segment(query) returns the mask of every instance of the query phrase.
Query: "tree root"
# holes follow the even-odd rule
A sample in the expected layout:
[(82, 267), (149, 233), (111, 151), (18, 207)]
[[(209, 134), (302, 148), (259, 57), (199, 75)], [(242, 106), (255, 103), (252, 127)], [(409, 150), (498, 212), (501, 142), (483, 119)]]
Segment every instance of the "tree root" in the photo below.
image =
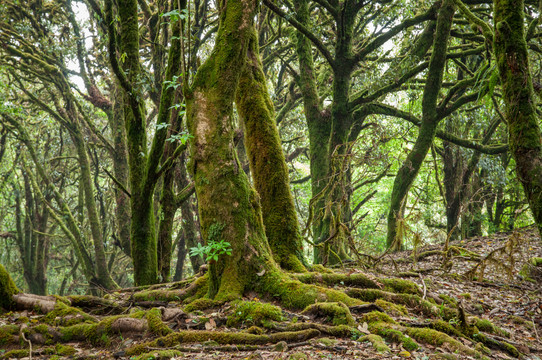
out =
[(156, 339), (152, 341), (134, 346), (126, 350), (126, 355), (130, 356), (142, 354), (150, 348), (165, 347), (171, 347), (178, 344), (195, 342), (199, 343), (210, 340), (222, 344), (236, 344), (259, 345), (270, 343), (277, 343), (283, 341), (288, 342), (297, 342), (302, 341), (319, 336), (320, 332), (314, 328), (305, 330), (290, 332), (281, 332), (268, 335), (259, 335), (244, 333), (236, 333), (216, 331), (181, 331)]

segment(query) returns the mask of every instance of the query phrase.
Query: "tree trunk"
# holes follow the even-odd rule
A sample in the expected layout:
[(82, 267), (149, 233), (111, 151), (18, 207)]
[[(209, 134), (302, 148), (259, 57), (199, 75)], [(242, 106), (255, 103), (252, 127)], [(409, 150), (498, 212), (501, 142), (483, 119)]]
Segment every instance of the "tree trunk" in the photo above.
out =
[(282, 149), (278, 130), (274, 121), (274, 109), (267, 88), (258, 51), (257, 37), (252, 36), (248, 46), (248, 54), (245, 58), (244, 67), (241, 74), (236, 96), (236, 103), (238, 111), (244, 123), (245, 133), (245, 143), (254, 185), (260, 197), (266, 236), (272, 251), (275, 261), (284, 269), (299, 272), (305, 271), (303, 253), (303, 245), (297, 215), (289, 185), (288, 169)]
[(516, 174), (522, 185), (539, 231), (542, 235), (542, 140), (536, 110), (536, 99), (534, 93), (529, 65), (526, 40), (524, 34), (524, 2), (520, 0), (494, 0), (495, 22), (494, 49), (501, 80), (505, 105), (505, 116), (508, 122), (509, 138), (510, 149), (516, 163)]
[(427, 80), (424, 91), (422, 102), (422, 121), (416, 141), (413, 148), (398, 172), (394, 182), (390, 203), (390, 209), (388, 215), (387, 246), (395, 250), (402, 248), (402, 239), (398, 236), (397, 225), (402, 208), (405, 204), (406, 196), (418, 173), (424, 159), (432, 144), (438, 123), (437, 106), (438, 97), (441, 87), (444, 68), (446, 61), (446, 50), (454, 12), (456, 12), (452, 0), (444, 0), (438, 15), (432, 55), (430, 61)]

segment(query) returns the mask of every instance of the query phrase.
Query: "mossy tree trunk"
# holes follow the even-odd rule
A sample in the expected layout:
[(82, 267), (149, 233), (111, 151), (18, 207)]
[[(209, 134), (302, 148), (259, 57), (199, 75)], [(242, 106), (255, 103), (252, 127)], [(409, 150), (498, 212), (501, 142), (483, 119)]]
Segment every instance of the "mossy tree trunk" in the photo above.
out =
[(438, 14), (436, 31), (433, 44), (433, 51), (431, 56), (426, 84), (424, 90), (422, 102), (422, 122), (415, 144), (398, 172), (394, 182), (390, 203), (390, 209), (388, 215), (387, 246), (397, 250), (402, 247), (402, 240), (398, 235), (397, 227), (400, 220), (401, 210), (405, 205), (407, 194), (417, 175), (424, 159), (428, 152), (434, 139), (438, 123), (437, 102), (442, 83), (443, 73), (446, 62), (446, 55), (447, 45), (455, 8), (452, 0), (444, 0)]
[(508, 122), (509, 140), (510, 149), (516, 163), (516, 174), (522, 185), (539, 231), (542, 235), (542, 142), (539, 121), (536, 112), (536, 105), (537, 101), (534, 93), (528, 59), (527, 46), (524, 33), (524, 2), (520, 0), (494, 0), (494, 22), (495, 26), (494, 39), (494, 50), (500, 75), (505, 105), (505, 116)]
[[(24, 169), (22, 173), (24, 184), (24, 214), (21, 208), (21, 193), (18, 188), (14, 188), (15, 200), (15, 208), (16, 234), (15, 238), (21, 257), (23, 268), (23, 273), (25, 280), (28, 284), (29, 292), (38, 295), (46, 295), (47, 291), (47, 283), (46, 272), (47, 268), (49, 243), (44, 234), (48, 233), (48, 226), (49, 214), (45, 203), (38, 197), (33, 194), (31, 182), (27, 173)], [(49, 194), (45, 201), (51, 201), (51, 194)]]
[[(321, 243), (318, 239), (327, 238), (328, 227), (323, 218), (323, 211), (325, 207), (325, 198), (322, 193), (327, 184), (326, 177), (329, 166), (329, 161), (327, 149), (325, 145), (329, 142), (331, 119), (329, 112), (324, 110), (318, 94), (311, 43), (302, 32), (297, 31), (296, 51), (299, 63), (299, 78), (297, 79), (303, 98), (304, 111), (309, 135), (311, 189), (313, 202), (312, 209), (314, 216), (312, 229), (313, 237), (317, 243)], [(308, 28), (310, 14), (307, 0), (295, 1), (296, 9), (296, 20)], [(323, 250), (315, 246), (315, 259), (318, 263), (322, 257)]]
[(241, 74), (236, 96), (236, 107), (244, 124), (245, 142), (251, 172), (255, 187), (260, 197), (266, 236), (272, 251), (275, 261), (284, 269), (299, 272), (305, 271), (301, 237), (297, 215), (289, 185), (288, 169), (282, 149), (278, 130), (274, 120), (274, 109), (269, 94), (258, 51), (258, 43), (256, 35), (252, 33), (248, 45), (248, 51)]
[[(127, 157), (126, 130), (124, 124), (124, 108), (122, 98), (120, 85), (116, 81), (114, 85), (113, 106), (113, 110), (109, 117), (109, 124), (111, 128), (112, 136), (114, 150), (112, 154), (113, 168), (115, 179), (118, 181), (129, 191), (128, 183), (129, 175), (129, 170)], [(130, 230), (131, 217), (130, 208), (130, 199), (127, 193), (117, 186), (115, 189), (115, 202), (116, 200), (115, 215), (116, 231), (120, 245), (125, 254), (131, 257)]]
[[(117, 45), (115, 23), (113, 19), (113, 1), (107, 0), (106, 5), (107, 23), (109, 27), (109, 52), (112, 68), (123, 89), (124, 119), (126, 130), (128, 154), (131, 215), (131, 251), (134, 264), (134, 280), (137, 285), (153, 284), (158, 281), (157, 239), (153, 198), (157, 181), (163, 173), (172, 163), (172, 158), (178, 155), (185, 146), (179, 145), (174, 151), (171, 157), (162, 161), (164, 145), (168, 133), (167, 128), (173, 100), (174, 87), (170, 86), (174, 76), (179, 75), (180, 67), (180, 47), (178, 39), (173, 40), (169, 52), (167, 66), (159, 100), (157, 128), (149, 150), (147, 144), (144, 98), (144, 90), (141, 86), (142, 72), (139, 55), (139, 41), (138, 4), (136, 0), (120, 0), (116, 6), (120, 25), (120, 38)], [(117, 46), (123, 56), (122, 70), (117, 59)]]
[(190, 132), (194, 137), (191, 143), (192, 160), (191, 165), (197, 194), (202, 236), (208, 242), (227, 242), (231, 244), (232, 256), (220, 255), (217, 261), (211, 261), (209, 269), (209, 297), (219, 300), (229, 300), (241, 296), (247, 287), (258, 282), (257, 273), (263, 274), (278, 270), (278, 266), (274, 261), (265, 234), (258, 196), (255, 190), (251, 188), (247, 177), (238, 160), (234, 144), (233, 111), (233, 103), (251, 39), (255, 36), (252, 22), (257, 5), (255, 0), (231, 0), (220, 4), (220, 23), (214, 49), (210, 56), (198, 70), (192, 88), (186, 92), (188, 123)]

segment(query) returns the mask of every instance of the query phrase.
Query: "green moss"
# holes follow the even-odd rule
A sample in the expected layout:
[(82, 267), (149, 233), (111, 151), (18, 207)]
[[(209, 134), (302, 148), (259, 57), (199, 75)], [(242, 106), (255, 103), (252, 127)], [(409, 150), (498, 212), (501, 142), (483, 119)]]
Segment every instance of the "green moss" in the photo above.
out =
[(21, 349), (17, 350), (13, 350), (9, 351), (2, 355), (1, 353), (0, 355), (0, 359), (7, 359), (18, 358), (16, 359), (27, 357), (29, 356), (29, 350), (27, 349)]
[(257, 326), (252, 326), (247, 329), (246, 330), (247, 333), (252, 334), (260, 335), (264, 333), (264, 330), (261, 328)]
[(19, 331), (19, 327), (16, 325), (3, 325), (5, 326), (0, 326), (0, 345), (3, 345), (16, 342), (15, 341), (15, 336), (18, 335)]
[(378, 335), (370, 334), (359, 338), (358, 341), (362, 342), (369, 341), (372, 345), (375, 350), (380, 353), (387, 353), (391, 351), (389, 347), (385, 343), (382, 337)]
[(507, 352), (514, 357), (519, 358), (521, 354), (519, 352), (516, 347), (510, 344), (503, 341), (498, 341), (492, 338), (488, 337), (484, 334), (479, 332), (473, 335), (473, 339), (489, 347), (494, 348), (501, 349)]
[(178, 290), (147, 290), (134, 293), (133, 298), (136, 301), (164, 301), (168, 302), (173, 301), (181, 301), (182, 291)]
[(288, 360), (306, 360), (308, 359), (307, 355), (301, 352), (297, 352), (292, 354), (291, 354)]
[(189, 304), (184, 308), (184, 311), (188, 313), (191, 312), (198, 310), (204, 310), (212, 308), (217, 307), (223, 304), (225, 302), (204, 298), (200, 298), (195, 300)]
[(268, 326), (270, 321), (283, 321), (284, 319), (281, 308), (271, 304), (254, 301), (237, 301), (232, 304), (232, 312), (227, 321), (227, 326), (237, 327), (241, 325), (245, 325), (250, 326), (254, 325), (259, 326)]
[(437, 306), (432, 302), (422, 299), (420, 296), (411, 294), (396, 294), (377, 289), (348, 289), (346, 292), (347, 295), (366, 301), (371, 302), (381, 299), (397, 304), (404, 305), (413, 311), (431, 317), (440, 317), (445, 320), (449, 320), (457, 316), (457, 311), (444, 305)]
[(392, 324), (396, 324), (396, 321), (394, 320), (388, 315), (384, 313), (377, 311), (373, 311), (363, 315), (360, 320), (362, 322), (366, 322), (369, 324), (375, 322), (384, 322)]
[(500, 336), (509, 338), (511, 334), (507, 331), (495, 325), (489, 320), (485, 319), (481, 319), (477, 317), (474, 317), (474, 320), (473, 325), (477, 327), (480, 331), (482, 331)]
[(353, 298), (347, 295), (342, 291), (335, 290), (314, 285), (309, 285), (292, 279), (284, 273), (278, 271), (265, 275), (256, 290), (261, 293), (268, 294), (278, 299), (284, 307), (294, 309), (303, 309), (307, 306), (319, 302), (341, 302), (348, 306), (364, 304), (364, 302)]
[(515, 324), (524, 326), (531, 330), (534, 330), (534, 326), (532, 322), (533, 321), (529, 321), (519, 316), (513, 315), (509, 315), (508, 318), (508, 320)]
[(20, 292), (14, 283), (6, 269), (0, 263), (0, 307), (8, 310), (13, 309), (15, 304), (12, 298), (13, 295)]
[(342, 325), (355, 326), (355, 321), (350, 312), (349, 308), (344, 304), (340, 302), (334, 303), (318, 303), (310, 305), (303, 310), (302, 314), (308, 314), (312, 315), (316, 317), (323, 317), (325, 320), (325, 322), (329, 322), (335, 325)]
[(312, 272), (323, 273), (334, 273), (333, 270), (330, 269), (326, 267), (321, 264), (313, 264), (310, 268)]
[(385, 310), (387, 314), (388, 313), (392, 315), (397, 316), (407, 315), (408, 311), (404, 305), (400, 305), (380, 299), (378, 299), (373, 303), (378, 306)]
[(396, 278), (386, 278), (378, 280), (384, 285), (384, 290), (386, 291), (405, 294), (410, 294), (419, 295), (420, 291), (417, 285), (413, 282), (408, 280)]
[(364, 274), (353, 274), (349, 275), (345, 274), (329, 273), (317, 273), (314, 272), (310, 273), (296, 274), (295, 277), (300, 281), (304, 283), (311, 284), (322, 283), (330, 286), (339, 285), (351, 286), (355, 286), (363, 288), (377, 288), (379, 287), (377, 283), (366, 275)]
[(142, 354), (136, 357), (135, 356), (135, 360), (169, 360), (169, 359), (183, 355), (181, 351), (175, 350), (155, 350), (150, 352)]
[(77, 352), (76, 349), (71, 346), (67, 345), (60, 344), (56, 344), (55, 347), (55, 353), (62, 356), (69, 356), (73, 355)]
[(410, 351), (416, 350), (420, 347), (413, 339), (408, 336), (405, 336), (401, 331), (394, 328), (392, 324), (386, 322), (380, 321), (381, 322), (369, 323), (369, 331), (375, 334), (387, 339), (389, 341), (399, 343), (406, 349)]
[(454, 298), (445, 294), (439, 294), (439, 298), (443, 300), (444, 302), (445, 303), (453, 307), (456, 307), (457, 305), (457, 300)]
[(480, 353), (464, 345), (460, 342), (451, 337), (446, 334), (436, 330), (425, 328), (404, 328), (404, 332), (410, 336), (418, 341), (426, 343), (432, 345), (436, 346), (440, 346), (446, 344), (451, 350), (459, 352), (466, 355), (479, 357), (482, 355)]
[(194, 281), (194, 286), (195, 288), (193, 292), (186, 294), (186, 298), (183, 299), (183, 303), (189, 304), (193, 302), (198, 299), (205, 297), (209, 290), (209, 276), (207, 272), (205, 275), (198, 278)]
[(472, 295), (469, 293), (461, 293), (459, 296), (467, 300), (471, 300), (472, 299)]
[(258, 345), (270, 343), (276, 343), (282, 341), (293, 342), (304, 341), (320, 335), (320, 331), (313, 329), (293, 332), (283, 332), (266, 335), (257, 335), (244, 333), (213, 331), (179, 331), (146, 343), (136, 345), (126, 350), (126, 356), (138, 355), (147, 352), (147, 349), (161, 347), (172, 347), (181, 343), (201, 343), (205, 341), (213, 340), (220, 344), (249, 344)]
[[(111, 327), (112, 323), (117, 319), (126, 316), (119, 315), (117, 316), (112, 316), (104, 319), (98, 323), (82, 323), (65, 327), (61, 327), (58, 329), (61, 334), (62, 342), (68, 342), (74, 340), (81, 340), (83, 339), (94, 345), (108, 346), (110, 342), (110, 338), (112, 334)], [(132, 316), (141, 318), (144, 314), (144, 312), (133, 313)]]
[(96, 322), (95, 318), (82, 311), (81, 310), (67, 305), (63, 302), (57, 301), (55, 305), (54, 310), (48, 313), (44, 318), (44, 322), (56, 326), (68, 326), (83, 322)]
[(441, 320), (436, 320), (431, 323), (431, 327), (435, 330), (442, 332), (446, 334), (458, 337), (464, 337), (464, 335), (458, 330), (448, 322)]
[(161, 310), (157, 308), (154, 308), (147, 311), (145, 316), (147, 320), (148, 327), (151, 332), (156, 335), (164, 336), (174, 331), (166, 325), (162, 320), (162, 315)]

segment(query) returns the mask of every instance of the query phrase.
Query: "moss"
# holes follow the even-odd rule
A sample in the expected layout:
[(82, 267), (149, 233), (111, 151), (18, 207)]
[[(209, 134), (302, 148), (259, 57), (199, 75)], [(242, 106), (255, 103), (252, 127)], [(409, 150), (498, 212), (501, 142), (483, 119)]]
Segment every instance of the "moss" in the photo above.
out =
[(519, 352), (516, 347), (506, 342), (502, 341), (498, 341), (492, 338), (488, 337), (482, 333), (477, 333), (473, 335), (473, 339), (486, 345), (492, 348), (496, 348), (507, 352), (514, 357), (519, 358), (521, 354)]
[(309, 285), (292, 279), (284, 273), (278, 271), (265, 275), (256, 290), (263, 294), (267, 294), (278, 299), (284, 307), (292, 309), (302, 309), (316, 302), (341, 302), (348, 306), (359, 305), (365, 302), (353, 298), (347, 295), (342, 291), (335, 290), (322, 287), (315, 285)]
[(2, 355), (1, 353), (0, 355), (0, 359), (24, 358), (29, 356), (29, 350), (27, 349), (19, 349), (17, 350), (13, 350), (9, 351)]
[(396, 294), (377, 289), (348, 289), (346, 292), (347, 295), (369, 302), (373, 302), (378, 299), (382, 299), (392, 303), (404, 305), (416, 312), (431, 317), (440, 317), (445, 320), (449, 320), (457, 316), (457, 311), (444, 305), (437, 306), (432, 302), (422, 299), (420, 296), (411, 294)]
[(458, 337), (464, 337), (464, 335), (458, 330), (448, 322), (441, 320), (437, 320), (431, 323), (431, 327), (435, 330), (442, 332), (446, 334)]
[(0, 307), (8, 310), (13, 309), (15, 304), (12, 298), (13, 295), (20, 292), (14, 283), (6, 269), (0, 263)]
[(385, 343), (382, 337), (378, 335), (370, 334), (359, 338), (358, 341), (362, 342), (369, 341), (372, 345), (375, 350), (380, 353), (387, 353), (391, 351), (389, 347)]
[(339, 342), (335, 339), (327, 338), (323, 337), (316, 340), (314, 341), (327, 347), (332, 347), (334, 346)]
[(40, 324), (33, 327), (26, 328), (21, 331), (23, 331), (25, 335), (38, 334), (39, 334), (43, 335), (45, 342), (45, 344), (52, 344), (53, 338), (49, 326), (45, 324)]
[(55, 347), (55, 353), (62, 356), (69, 356), (73, 355), (77, 352), (75, 348), (71, 346), (67, 345), (60, 344), (56, 344)]
[(205, 275), (200, 277), (195, 280), (193, 284), (195, 288), (193, 292), (186, 294), (186, 296), (183, 300), (183, 303), (189, 304), (193, 302), (198, 299), (205, 297), (209, 290), (209, 276), (207, 272)]
[(310, 305), (303, 310), (302, 314), (309, 314), (318, 317), (323, 317), (325, 320), (325, 322), (329, 322), (335, 325), (342, 325), (355, 326), (355, 321), (350, 312), (349, 308), (343, 303), (338, 302), (336, 303), (318, 303)]
[(54, 310), (48, 313), (44, 318), (44, 322), (56, 326), (68, 326), (83, 322), (96, 322), (95, 318), (82, 311), (81, 310), (67, 305), (63, 302), (57, 301), (55, 305)]
[(442, 345), (447, 344), (448, 348), (466, 355), (479, 357), (482, 355), (478, 352), (464, 345), (460, 342), (451, 337), (446, 334), (436, 330), (425, 328), (405, 328), (404, 331), (406, 333), (410, 336), (418, 341), (426, 343), (431, 345), (438, 346)]
[(268, 326), (270, 321), (283, 321), (284, 319), (281, 308), (271, 304), (254, 301), (239, 301), (233, 303), (232, 312), (227, 321), (227, 326), (236, 327), (242, 325), (253, 326), (251, 325), (262, 326)]
[(168, 302), (173, 301), (178, 301), (182, 300), (181, 298), (182, 292), (179, 290), (147, 290), (134, 293), (133, 298), (136, 301), (164, 301)]
[[(106, 346), (110, 344), (111, 328), (112, 323), (119, 318), (125, 317), (121, 315), (116, 316), (112, 316), (104, 319), (98, 323), (83, 323), (65, 327), (62, 327), (58, 329), (61, 334), (62, 341), (67, 342), (78, 339), (83, 339), (94, 345), (99, 345)], [(139, 312), (131, 315), (134, 317), (140, 317), (144, 316), (144, 312)]]
[(291, 354), (288, 360), (306, 360), (308, 359), (307, 355), (301, 352), (297, 352), (292, 354)]
[(510, 337), (510, 333), (504, 329), (501, 328), (493, 324), (490, 320), (486, 319), (481, 319), (477, 317), (474, 317), (474, 320), (473, 325), (477, 327), (480, 331), (482, 331), (500, 336), (509, 338)]
[(156, 335), (164, 336), (174, 331), (166, 325), (162, 320), (162, 315), (161, 310), (157, 308), (154, 308), (147, 311), (145, 316), (147, 320), (148, 327), (151, 332)]
[(293, 324), (287, 324), (285, 331), (297, 331), (309, 329), (317, 329), (320, 333), (335, 337), (342, 338), (349, 338), (356, 339), (362, 336), (361, 332), (354, 328), (346, 325), (339, 325), (335, 326), (327, 325), (316, 323), (297, 323)]
[(181, 351), (175, 350), (155, 350), (150, 352), (142, 354), (136, 357), (135, 356), (135, 360), (167, 360), (183, 355)]
[(345, 274), (329, 273), (313, 273), (296, 274), (295, 277), (300, 281), (304, 283), (309, 283), (313, 284), (317, 283), (321, 283), (332, 286), (336, 285), (355, 286), (363, 288), (379, 288), (378, 284), (373, 280), (364, 274), (353, 274), (349, 275)]
[(246, 330), (247, 333), (252, 334), (260, 335), (264, 333), (264, 330), (261, 328), (257, 326), (252, 326), (247, 329)]
[(408, 336), (406, 336), (399, 330), (393, 328), (392, 324), (385, 322), (382, 321), (369, 324), (369, 331), (374, 334), (379, 335), (385, 338), (389, 341), (399, 343), (406, 349), (410, 351), (416, 350), (420, 347), (413, 339)]
[(5, 326), (0, 326), (0, 345), (3, 345), (16, 342), (15, 341), (15, 337), (18, 335), (19, 331), (19, 327), (16, 325), (3, 325)]
[(457, 305), (457, 300), (454, 298), (445, 294), (439, 294), (439, 298), (443, 300), (444, 302), (445, 303), (453, 307), (456, 307)]
[(191, 312), (198, 310), (204, 310), (212, 308), (217, 307), (223, 304), (224, 302), (205, 298), (201, 298), (195, 300), (187, 305), (184, 309), (184, 311), (188, 313)]
[(467, 300), (471, 300), (472, 299), (472, 295), (469, 293), (463, 293), (459, 294), (459, 296)]
[(366, 322), (369, 324), (375, 322), (384, 322), (392, 324), (396, 324), (396, 321), (394, 320), (388, 315), (384, 313), (377, 311), (373, 311), (363, 315), (360, 320), (362, 322)]
[(420, 291), (417, 285), (413, 282), (408, 280), (396, 278), (386, 278), (378, 280), (384, 285), (384, 290), (397, 293), (419, 295)]
[(310, 269), (312, 272), (321, 273), (334, 273), (333, 270), (330, 269), (326, 267), (321, 264), (313, 264), (310, 268)]
[(453, 354), (443, 353), (441, 354), (436, 354), (434, 355), (434, 359), (445, 360), (458, 360), (458, 357), (455, 355)]
[(182, 331), (176, 332), (149, 342), (136, 345), (126, 350), (126, 355), (131, 356), (145, 353), (148, 348), (167, 347), (171, 347), (181, 343), (201, 343), (205, 341), (213, 340), (220, 344), (247, 344), (260, 345), (270, 343), (276, 343), (280, 341), (294, 342), (303, 341), (316, 337), (321, 333), (317, 330), (313, 329), (303, 330), (304, 331), (275, 333), (270, 335), (257, 335), (245, 333), (226, 332), (216, 331)]
[(388, 313), (392, 315), (397, 316), (407, 315), (408, 311), (404, 305), (400, 305), (380, 299), (378, 299), (373, 303), (378, 306), (385, 310), (387, 314)]

